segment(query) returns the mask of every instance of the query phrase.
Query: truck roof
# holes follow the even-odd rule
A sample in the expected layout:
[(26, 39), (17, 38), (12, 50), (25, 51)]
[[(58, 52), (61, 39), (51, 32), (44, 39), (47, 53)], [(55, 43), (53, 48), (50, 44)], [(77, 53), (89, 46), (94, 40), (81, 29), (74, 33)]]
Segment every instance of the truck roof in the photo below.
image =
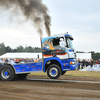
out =
[(53, 35), (49, 37), (43, 38), (44, 41), (51, 38), (64, 37), (71, 38), (69, 39), (73, 40), (73, 38), (70, 34), (66, 33), (62, 33), (64, 34), (59, 34)]

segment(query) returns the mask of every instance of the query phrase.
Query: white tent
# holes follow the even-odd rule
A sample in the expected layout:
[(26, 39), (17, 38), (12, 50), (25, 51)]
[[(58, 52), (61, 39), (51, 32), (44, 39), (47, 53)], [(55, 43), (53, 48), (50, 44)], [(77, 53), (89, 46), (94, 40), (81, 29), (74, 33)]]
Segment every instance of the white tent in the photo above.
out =
[[(20, 52), (16, 53), (7, 53), (0, 56), (0, 58), (37, 58), (39, 54), (39, 58), (42, 58), (42, 53), (27, 53), (23, 52)], [(91, 53), (77, 53), (77, 60), (79, 57), (82, 61), (82, 59), (88, 60), (86, 59), (91, 59), (92, 57), (91, 58)]]
[(77, 53), (77, 60), (79, 58), (81, 60), (86, 59), (84, 60), (89, 60), (87, 59), (91, 60), (92, 58), (91, 53)]
[(42, 59), (42, 53), (29, 53), (21, 52), (19, 53), (7, 53), (0, 56), (0, 58), (38, 58), (38, 54), (40, 59), (41, 57)]

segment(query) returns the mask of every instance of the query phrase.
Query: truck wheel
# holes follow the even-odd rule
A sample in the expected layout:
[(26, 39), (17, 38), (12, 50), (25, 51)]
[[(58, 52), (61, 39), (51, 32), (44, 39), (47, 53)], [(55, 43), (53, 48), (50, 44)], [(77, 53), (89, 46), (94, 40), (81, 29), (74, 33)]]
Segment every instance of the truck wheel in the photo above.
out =
[(49, 66), (47, 70), (47, 74), (49, 78), (54, 79), (55, 79), (59, 78), (61, 74), (61, 70), (59, 66), (55, 64), (53, 64)]
[(64, 75), (66, 72), (67, 71), (62, 71), (62, 74), (60, 75)]
[(13, 80), (15, 75), (14, 71), (12, 67), (8, 65), (5, 65), (1, 67), (0, 70), (0, 79), (4, 81), (9, 81)]

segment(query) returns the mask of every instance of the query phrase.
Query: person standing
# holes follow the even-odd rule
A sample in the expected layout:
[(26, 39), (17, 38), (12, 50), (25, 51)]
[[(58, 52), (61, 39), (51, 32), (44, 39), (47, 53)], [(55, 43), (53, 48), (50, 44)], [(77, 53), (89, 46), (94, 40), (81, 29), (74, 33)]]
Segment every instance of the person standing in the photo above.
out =
[(100, 64), (100, 58), (98, 61), (98, 64)]
[(90, 60), (88, 58), (88, 65), (90, 65)]
[(98, 64), (98, 61), (96, 59), (96, 64)]
[(86, 68), (89, 64), (89, 63), (86, 59), (85, 65), (86, 63)]
[(82, 63), (82, 70), (85, 65), (85, 60), (83, 59), (81, 63)]
[(78, 69), (79, 71), (80, 68), (80, 64), (81, 62), (79, 58), (78, 59), (78, 64), (79, 62)]
[(5, 62), (8, 62), (8, 59), (6, 58)]
[(36, 62), (38, 62), (37, 58), (35, 61)]
[(90, 64), (91, 67), (93, 67), (93, 59), (91, 59)]

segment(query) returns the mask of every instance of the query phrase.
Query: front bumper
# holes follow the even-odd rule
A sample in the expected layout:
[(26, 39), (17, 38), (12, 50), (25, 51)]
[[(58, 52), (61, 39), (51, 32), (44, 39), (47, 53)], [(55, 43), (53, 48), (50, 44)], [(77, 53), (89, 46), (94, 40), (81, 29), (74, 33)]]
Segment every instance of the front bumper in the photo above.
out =
[(74, 70), (78, 67), (79, 63), (71, 65), (70, 66), (70, 70)]

